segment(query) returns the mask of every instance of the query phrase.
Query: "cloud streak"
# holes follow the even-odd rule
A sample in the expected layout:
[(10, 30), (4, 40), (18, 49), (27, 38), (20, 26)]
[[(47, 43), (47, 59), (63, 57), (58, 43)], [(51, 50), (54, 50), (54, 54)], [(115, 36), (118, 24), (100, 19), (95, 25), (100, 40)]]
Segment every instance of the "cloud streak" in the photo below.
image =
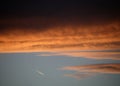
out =
[(109, 64), (96, 64), (88, 65), (74, 66), (67, 66), (59, 69), (64, 70), (74, 71), (78, 73), (76, 74), (77, 73), (73, 74), (65, 74), (65, 76), (67, 76), (80, 79), (82, 78), (86, 78), (90, 76), (101, 74), (120, 74), (120, 64), (118, 63), (114, 64), (113, 63)]
[(44, 73), (40, 71), (36, 71), (37, 73), (41, 75), (46, 75)]
[(102, 60), (109, 59), (116, 60), (120, 60), (120, 51), (118, 50), (103, 50), (99, 51), (101, 50), (97, 50), (91, 51), (93, 50), (85, 51), (87, 50), (83, 51), (69, 51), (57, 52), (53, 52), (46, 54), (48, 53), (44, 54), (40, 54), (40, 56), (68, 56), (74, 58), (72, 57), (77, 58), (86, 58), (91, 59)]
[(64, 76), (69, 77), (75, 78), (79, 80), (86, 78), (88, 78), (95, 75), (96, 74), (90, 73), (85, 73), (79, 74), (81, 73), (77, 73), (73, 74), (64, 74)]

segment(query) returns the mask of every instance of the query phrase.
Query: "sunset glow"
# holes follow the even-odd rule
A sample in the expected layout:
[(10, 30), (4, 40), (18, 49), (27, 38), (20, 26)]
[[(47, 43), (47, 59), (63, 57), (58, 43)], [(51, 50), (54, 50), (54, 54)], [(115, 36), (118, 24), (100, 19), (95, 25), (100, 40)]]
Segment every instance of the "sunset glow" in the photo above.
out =
[[(10, 22), (6, 22), (0, 23), (7, 25), (3, 27), (7, 30), (3, 30), (0, 34), (0, 52), (20, 52), (41, 51), (49, 51), (53, 50), (57, 51), (70, 50), (94, 50), (119, 49), (120, 47), (120, 32), (119, 27), (120, 29), (120, 23), (118, 22), (112, 22), (104, 24), (99, 24), (95, 25), (93, 24), (89, 25), (81, 24), (76, 25), (72, 24), (70, 25), (68, 24), (60, 26), (58, 23), (57, 26), (52, 26), (36, 28), (36, 22), (37, 24), (37, 25), (42, 23), (38, 23), (38, 21), (33, 23), (33, 22), (31, 23), (33, 27), (24, 26), (28, 24), (26, 22), (25, 25), (23, 21), (28, 21), (26, 20), (20, 20), (22, 21), (17, 20), (17, 25), (13, 20)], [(5, 27), (9, 25), (9, 24), (7, 23), (11, 23), (9, 27)], [(18, 26), (15, 26), (16, 25)], [(28, 28), (25, 28), (26, 27)]]

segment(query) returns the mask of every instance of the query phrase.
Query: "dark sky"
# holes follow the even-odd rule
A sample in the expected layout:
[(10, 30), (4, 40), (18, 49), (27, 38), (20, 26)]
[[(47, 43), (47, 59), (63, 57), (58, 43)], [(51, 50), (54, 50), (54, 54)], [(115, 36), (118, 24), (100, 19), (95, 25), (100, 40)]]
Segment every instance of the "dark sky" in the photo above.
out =
[(65, 0), (25, 0), (19, 1), (12, 1), (6, 2), (8, 1), (1, 2), (0, 7), (0, 17), (3, 18), (18, 17), (41, 16), (48, 17), (52, 17), (63, 18), (63, 19), (67, 17), (68, 18), (74, 17), (77, 16), (77, 18), (83, 18), (83, 17), (87, 19), (95, 17), (100, 18), (119, 18), (119, 3), (115, 0), (83, 0)]

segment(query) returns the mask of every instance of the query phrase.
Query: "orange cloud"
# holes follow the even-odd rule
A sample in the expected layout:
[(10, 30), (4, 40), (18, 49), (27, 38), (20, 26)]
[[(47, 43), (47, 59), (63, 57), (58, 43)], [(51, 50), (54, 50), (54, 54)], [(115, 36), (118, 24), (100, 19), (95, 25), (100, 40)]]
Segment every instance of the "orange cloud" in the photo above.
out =
[(103, 24), (100, 24), (102, 23), (96, 25), (94, 24), (89, 25), (85, 24), (71, 24), (66, 23), (65, 25), (60, 22), (57, 22), (56, 24), (55, 20), (51, 20), (47, 21), (43, 19), (21, 19), (19, 20), (4, 20), (0, 21), (1, 27), (3, 29), (0, 33), (0, 52), (25, 52), (52, 51), (74, 50), (95, 50), (114, 49), (120, 49), (120, 26), (119, 22), (111, 22)]
[(76, 74), (65, 74), (65, 76), (67, 76), (75, 78), (81, 78), (79, 79), (83, 78), (87, 78), (87, 77), (99, 74), (120, 74), (120, 64), (119, 63), (113, 64), (114, 63), (110, 64), (96, 64), (88, 65), (74, 66), (69, 66), (61, 68), (61, 70), (66, 70), (75, 71), (78, 73)]
[(73, 66), (63, 67), (62, 70), (71, 70), (81, 72), (89, 72), (102, 73), (108, 73), (119, 74), (120, 72), (120, 64), (119, 63), (117, 64), (99, 64), (89, 65), (77, 66)]

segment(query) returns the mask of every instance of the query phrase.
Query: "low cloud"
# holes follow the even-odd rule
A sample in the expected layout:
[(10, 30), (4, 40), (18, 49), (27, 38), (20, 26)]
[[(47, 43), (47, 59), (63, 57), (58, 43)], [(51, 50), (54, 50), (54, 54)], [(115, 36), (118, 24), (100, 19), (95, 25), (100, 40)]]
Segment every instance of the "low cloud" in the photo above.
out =
[(59, 69), (64, 70), (74, 71), (78, 73), (76, 74), (77, 73), (73, 74), (65, 74), (65, 76), (67, 76), (75, 78), (84, 78), (95, 75), (100, 74), (120, 74), (120, 64), (118, 63), (114, 64), (113, 63), (109, 64), (96, 64), (88, 65), (74, 66), (67, 66)]

